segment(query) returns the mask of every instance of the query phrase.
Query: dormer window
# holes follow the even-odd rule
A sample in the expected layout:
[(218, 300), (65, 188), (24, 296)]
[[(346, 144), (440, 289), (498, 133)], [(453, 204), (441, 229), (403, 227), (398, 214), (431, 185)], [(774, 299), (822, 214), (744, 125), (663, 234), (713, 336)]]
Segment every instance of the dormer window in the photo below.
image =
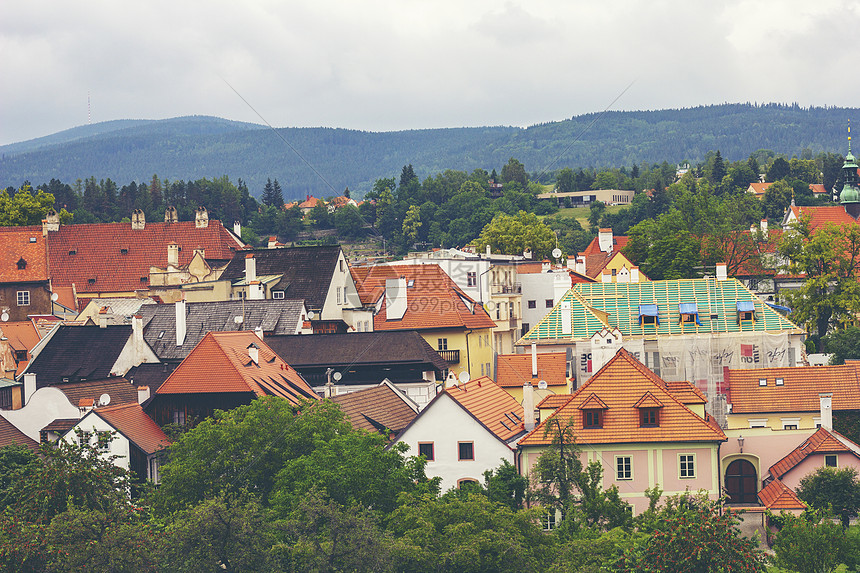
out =
[(754, 322), (755, 318), (755, 309), (753, 301), (739, 301), (736, 303), (737, 309), (737, 320), (738, 324), (747, 321)]
[(659, 427), (659, 408), (640, 408), (640, 427)]
[(602, 413), (603, 415), (603, 410), (585, 410), (584, 413), (583, 424), (584, 428), (602, 428), (603, 418)]
[(680, 303), (679, 308), (680, 318), (679, 322), (683, 324), (690, 324), (694, 323), (698, 325), (701, 325), (698, 312), (697, 303)]
[(766, 387), (767, 385), (767, 379), (765, 378), (760, 378), (759, 381), (759, 386), (762, 387)]
[(22, 270), (26, 269), (27, 262), (23, 257), (16, 262), (18, 270)]
[(654, 325), (655, 324), (659, 325), (659, 316), (657, 304), (645, 304), (643, 305), (639, 305), (639, 325), (648, 324)]

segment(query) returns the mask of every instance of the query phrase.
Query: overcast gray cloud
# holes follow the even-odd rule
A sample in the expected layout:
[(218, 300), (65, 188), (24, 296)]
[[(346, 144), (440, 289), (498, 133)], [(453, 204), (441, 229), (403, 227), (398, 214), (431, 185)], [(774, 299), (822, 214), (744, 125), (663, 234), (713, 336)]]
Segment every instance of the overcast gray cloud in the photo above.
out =
[(403, 129), (488, 125), (529, 125), (602, 110), (633, 80), (635, 85), (615, 104), (615, 109), (657, 109), (734, 102), (797, 102), (803, 105), (860, 106), (853, 40), (860, 25), (860, 4), (835, 0), (734, 1), (709, 3), (684, 1), (508, 0), (365, 0), (358, 2), (327, 0), (211, 0), (204, 2), (165, 0), (134, 2), (32, 0), (0, 4), (0, 145), (30, 139), (88, 123), (88, 95), (94, 122), (131, 118), (157, 119), (196, 114), (260, 123), (259, 118), (221, 81), (223, 77), (274, 126), (331, 126), (378, 131)]

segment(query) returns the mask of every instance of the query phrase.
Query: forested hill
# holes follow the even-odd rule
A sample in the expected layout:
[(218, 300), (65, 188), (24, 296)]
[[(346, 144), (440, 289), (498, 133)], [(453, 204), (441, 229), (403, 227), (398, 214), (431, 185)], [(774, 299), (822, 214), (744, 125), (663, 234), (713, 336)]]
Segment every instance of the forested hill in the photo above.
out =
[[(641, 163), (701, 161), (708, 152), (719, 149), (726, 160), (738, 160), (761, 148), (790, 156), (823, 151), (845, 152), (847, 120), (860, 117), (858, 108), (804, 108), (794, 105), (727, 104), (686, 109), (589, 114), (527, 128), (491, 127), (417, 130), (379, 133), (329, 128), (280, 128), (277, 134), (267, 127), (201, 116), (159, 120), (122, 120), (79, 127), (44, 138), (0, 147), (0, 187), (18, 187), (26, 180), (37, 185), (55, 178), (67, 183), (92, 176), (123, 183), (149, 181), (154, 174), (171, 181), (223, 176), (246, 181), (252, 193), (258, 196), (268, 178), (280, 180), (286, 200), (310, 194), (320, 197), (338, 194), (347, 186), (359, 196), (378, 178), (398, 175), (404, 164), (411, 164), (420, 178), (449, 169), (463, 170), (500, 168), (511, 157), (516, 157), (534, 174), (566, 167), (630, 166)], [(292, 146), (314, 169), (297, 156)]]

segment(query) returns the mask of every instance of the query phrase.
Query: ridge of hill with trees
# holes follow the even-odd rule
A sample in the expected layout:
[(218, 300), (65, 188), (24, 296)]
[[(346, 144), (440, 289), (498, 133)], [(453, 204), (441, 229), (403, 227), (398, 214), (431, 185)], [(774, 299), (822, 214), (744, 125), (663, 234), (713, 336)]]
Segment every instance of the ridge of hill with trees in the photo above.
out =
[[(539, 183), (553, 182), (552, 171), (567, 166), (591, 168), (661, 162), (703, 161), (711, 150), (720, 149), (726, 161), (745, 159), (754, 149), (770, 149), (781, 155), (806, 157), (844, 147), (848, 118), (858, 115), (858, 108), (815, 107), (803, 108), (797, 105), (747, 103), (652, 111), (616, 111), (587, 114), (525, 128), (507, 127), (482, 127), (416, 130), (379, 133), (333, 128), (279, 128), (277, 134), (265, 126), (200, 116), (153, 121), (125, 120), (79, 127), (44, 138), (0, 147), (0, 187), (20, 187), (26, 180), (36, 184), (55, 179), (68, 182), (90, 178), (148, 182), (154, 173), (169, 181), (227, 176), (245, 181), (252, 190), (262, 189), (266, 178), (278, 178), (286, 200), (312, 195), (329, 196), (349, 187), (357, 198), (370, 191), (379, 176), (396, 176), (404, 164), (412, 164), (419, 179), (450, 169), (472, 170), (502, 164), (512, 156), (532, 167)], [(290, 147), (307, 160), (306, 164)]]

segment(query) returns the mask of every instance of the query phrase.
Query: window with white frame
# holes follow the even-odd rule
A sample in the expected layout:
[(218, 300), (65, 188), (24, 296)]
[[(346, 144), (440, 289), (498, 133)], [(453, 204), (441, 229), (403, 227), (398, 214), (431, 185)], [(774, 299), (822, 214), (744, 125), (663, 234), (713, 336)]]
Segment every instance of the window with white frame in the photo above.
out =
[(797, 430), (799, 426), (800, 418), (781, 418), (782, 425), (782, 429), (787, 430)]
[(275, 299), (284, 299), (285, 297), (285, 292), (280, 290), (275, 290), (277, 291), (272, 291), (272, 298)]
[(616, 479), (621, 480), (632, 480), (632, 458), (629, 456), (615, 456), (616, 468)]
[(679, 454), (679, 478), (685, 479), (696, 478), (695, 461), (695, 454)]
[(748, 419), (749, 427), (752, 428), (763, 428), (767, 427), (768, 419)]
[(342, 287), (338, 286), (337, 288), (336, 286), (336, 304), (341, 306), (342, 302)]
[(476, 286), (477, 282), (477, 276), (476, 272), (467, 272), (467, 285), (468, 287), (472, 287)]
[(30, 291), (17, 291), (17, 306), (30, 306)]
[(827, 454), (829, 455), (825, 455), (825, 466), (828, 467), (837, 467), (837, 465), (838, 459), (836, 454)]
[(556, 514), (555, 509), (548, 509), (541, 515), (542, 523), (542, 527), (544, 531), (549, 531), (555, 529), (556, 525)]

